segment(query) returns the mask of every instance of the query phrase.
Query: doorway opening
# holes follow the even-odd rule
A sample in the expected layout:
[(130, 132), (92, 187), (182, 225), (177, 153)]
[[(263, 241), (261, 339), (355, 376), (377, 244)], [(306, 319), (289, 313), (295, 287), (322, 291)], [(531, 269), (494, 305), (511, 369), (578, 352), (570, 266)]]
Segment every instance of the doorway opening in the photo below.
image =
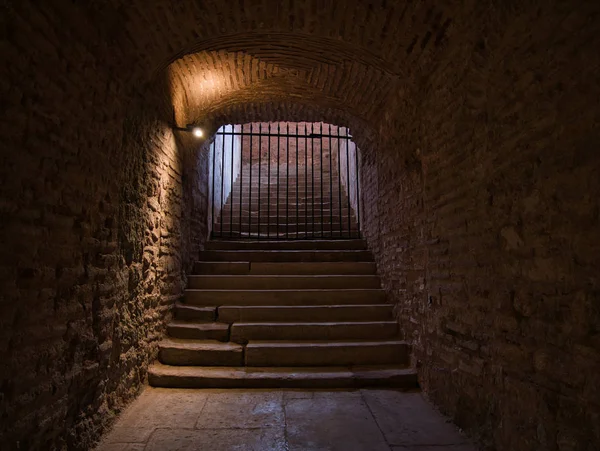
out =
[(360, 223), (359, 150), (353, 141), (348, 128), (322, 123), (290, 122), (271, 122), (227, 125), (219, 129), (210, 147), (209, 164), (209, 210), (211, 230), (211, 238), (283, 240), (302, 239), (344, 239), (361, 238)]

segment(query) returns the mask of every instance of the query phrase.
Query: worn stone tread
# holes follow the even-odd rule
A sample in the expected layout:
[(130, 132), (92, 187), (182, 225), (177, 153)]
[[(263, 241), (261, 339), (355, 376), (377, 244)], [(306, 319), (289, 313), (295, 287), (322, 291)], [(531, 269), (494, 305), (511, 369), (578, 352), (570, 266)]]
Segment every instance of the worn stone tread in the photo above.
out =
[(234, 322), (231, 327), (231, 340), (237, 342), (244, 342), (250, 340), (329, 340), (352, 339), (387, 339), (397, 336), (398, 326), (397, 321), (346, 321), (326, 322), (322, 321), (302, 322)]
[(178, 301), (175, 305), (175, 316), (177, 320), (196, 320), (211, 321), (215, 320), (217, 307), (215, 306), (200, 306), (185, 304)]
[(359, 262), (361, 261), (352, 262), (336, 261), (330, 262), (259, 262), (239, 261), (225, 262), (203, 261), (199, 261), (194, 263), (194, 270), (193, 275), (206, 275), (210, 274), (219, 275), (296, 275), (300, 276), (305, 275), (376, 275), (376, 264), (371, 261)]
[(271, 341), (263, 340), (250, 340), (245, 348), (245, 365), (250, 366), (305, 366), (360, 365), (381, 365), (406, 364), (408, 360), (409, 345), (405, 341), (385, 339), (377, 340), (367, 340), (350, 339), (346, 340), (284, 340)]
[(365, 250), (213, 250), (205, 250), (200, 253), (200, 260), (223, 261), (269, 261), (273, 262), (294, 261), (312, 262), (327, 261), (373, 261), (373, 256), (369, 251)]
[(270, 306), (260, 305), (241, 305), (219, 306), (218, 313), (220, 320), (226, 322), (249, 322), (270, 321), (283, 323), (289, 321), (349, 321), (358, 320), (369, 321), (393, 319), (393, 304), (332, 304), (330, 305), (296, 305), (292, 306), (274, 305)]
[(372, 386), (382, 386), (409, 389), (418, 389), (417, 372), (408, 366), (353, 366), (319, 367), (230, 367), (172, 366), (155, 363), (149, 367), (148, 377), (150, 385), (158, 387), (199, 388), (356, 388)]
[(185, 289), (185, 303), (197, 305), (247, 305), (251, 304), (258, 305), (309, 305), (338, 304), (342, 303), (349, 304), (380, 304), (385, 301), (385, 291), (379, 288), (364, 288), (340, 289), (269, 289), (256, 290), (242, 289)]
[(298, 250), (305, 249), (310, 250), (319, 249), (323, 250), (330, 249), (336, 249), (349, 250), (353, 249), (360, 250), (366, 250), (366, 245), (364, 240), (356, 239), (348, 240), (305, 240), (301, 241), (293, 240), (286, 241), (252, 240), (247, 240), (241, 241), (237, 240), (211, 240), (206, 243), (206, 250), (248, 250), (252, 249), (273, 250), (278, 250), (293, 249)]
[(167, 348), (182, 349), (194, 351), (239, 351), (243, 350), (243, 346), (230, 342), (220, 342), (216, 340), (202, 340), (180, 339), (172, 337), (168, 337), (159, 342), (159, 348)]
[(303, 289), (370, 288), (380, 288), (379, 276), (373, 275), (259, 275), (191, 275), (188, 279), (188, 288), (193, 289), (228, 289), (233, 286), (237, 289)]
[(181, 320), (174, 320), (167, 325), (167, 330), (169, 335), (174, 338), (191, 339), (197, 338), (200, 339), (212, 339), (222, 341), (228, 341), (230, 325), (222, 322), (208, 322), (189, 320), (185, 321)]

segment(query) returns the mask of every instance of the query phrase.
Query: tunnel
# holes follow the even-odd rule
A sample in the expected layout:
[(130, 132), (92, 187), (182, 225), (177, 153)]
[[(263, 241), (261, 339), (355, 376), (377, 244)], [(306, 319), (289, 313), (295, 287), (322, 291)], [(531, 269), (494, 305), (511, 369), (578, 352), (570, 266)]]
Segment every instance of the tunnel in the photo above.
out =
[[(592, 0), (505, 1), (361, 0), (120, 1), (6, 0), (1, 4), (1, 154), (0, 449), (91, 449), (148, 382), (148, 373), (201, 252), (206, 252), (215, 232), (213, 166), (220, 131), (258, 124), (325, 124), (328, 133), (346, 129), (356, 147), (356, 189), (349, 212), (372, 258), (399, 331), (410, 350), (407, 361), (427, 399), (485, 450), (589, 451), (600, 447), (600, 78), (600, 3)], [(338, 173), (340, 203), (352, 196)]]

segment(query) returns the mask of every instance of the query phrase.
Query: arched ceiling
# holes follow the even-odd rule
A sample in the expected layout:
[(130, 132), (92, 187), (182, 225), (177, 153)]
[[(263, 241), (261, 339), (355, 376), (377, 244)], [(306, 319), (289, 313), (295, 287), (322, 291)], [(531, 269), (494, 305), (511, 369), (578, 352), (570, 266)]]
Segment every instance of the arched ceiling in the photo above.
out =
[[(269, 111), (268, 106), (299, 104), (298, 111), (311, 111), (324, 120), (377, 126), (393, 91), (405, 81), (412, 65), (426, 53), (434, 51), (444, 40), (451, 21), (443, 3), (426, 0), (393, 1), (389, 0), (236, 0), (195, 0), (131, 0), (127, 2), (113, 1), (104, 9), (117, 8), (122, 19), (112, 27), (120, 33), (119, 39), (135, 50), (141, 82), (164, 78), (172, 101), (176, 123), (181, 126), (188, 123), (217, 121), (246, 122), (246, 111), (253, 111), (254, 119), (267, 119), (256, 114), (281, 118), (281, 112)], [(310, 119), (304, 117), (286, 119)]]

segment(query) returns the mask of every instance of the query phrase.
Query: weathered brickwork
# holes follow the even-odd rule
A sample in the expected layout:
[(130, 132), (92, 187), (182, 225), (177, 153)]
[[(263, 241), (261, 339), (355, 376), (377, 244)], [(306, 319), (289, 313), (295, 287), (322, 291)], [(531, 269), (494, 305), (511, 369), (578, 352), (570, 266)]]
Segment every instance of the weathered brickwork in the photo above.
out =
[(522, 6), (514, 10), (496, 10), (476, 27), (467, 15), (450, 30), (445, 54), (429, 59), (413, 77), (421, 82), (407, 88), (391, 103), (382, 128), (393, 133), (383, 134), (377, 150), (364, 162), (365, 228), (386, 287), (398, 306), (397, 314), (407, 338), (411, 340), (424, 389), (459, 425), (481, 435), (484, 441), (499, 450), (592, 450), (600, 445), (600, 393), (597, 388), (600, 371), (600, 227), (599, 87), (597, 75), (600, 41), (598, 8), (590, 4), (575, 11), (540, 4), (540, 9)]
[(0, 172), (0, 278), (2, 282), (0, 306), (0, 449), (90, 449), (103, 427), (125, 403), (133, 398), (144, 381), (147, 364), (154, 359), (154, 344), (163, 334), (163, 321), (185, 284), (184, 275), (204, 239), (206, 195), (198, 180), (205, 178), (206, 166), (197, 142), (178, 140), (159, 113), (165, 103), (149, 89), (137, 89), (113, 75), (121, 71), (124, 56), (92, 44), (107, 37), (83, 40), (79, 33), (97, 33), (92, 25), (81, 30), (62, 25), (60, 9), (38, 10), (18, 1), (10, 11), (2, 10), (9, 40), (2, 42), (2, 109)]
[(170, 307), (185, 284), (185, 271), (207, 237), (207, 149), (185, 133), (172, 132), (171, 124), (200, 123), (209, 137), (222, 124), (292, 120), (348, 125), (362, 153), (362, 224), (407, 338), (412, 342), (424, 390), (456, 422), (497, 449), (588, 451), (600, 444), (599, 341), (599, 217), (598, 86), (600, 5), (594, 0), (499, 2), (384, 1), (290, 2), (273, 1), (111, 0), (94, 2), (7, 0), (0, 5), (0, 95), (1, 101), (0, 210), (0, 441), (6, 449), (87, 449), (116, 411), (137, 393)]

